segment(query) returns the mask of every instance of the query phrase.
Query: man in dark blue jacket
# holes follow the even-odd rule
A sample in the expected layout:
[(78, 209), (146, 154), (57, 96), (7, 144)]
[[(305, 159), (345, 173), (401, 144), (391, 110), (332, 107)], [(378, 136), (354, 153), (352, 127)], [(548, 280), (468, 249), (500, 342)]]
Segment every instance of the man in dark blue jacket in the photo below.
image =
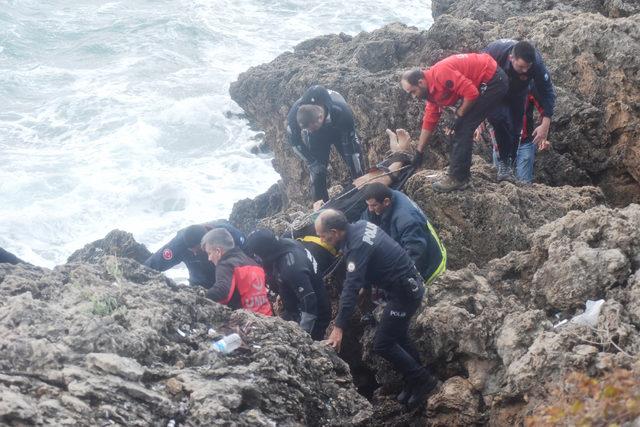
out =
[(386, 292), (388, 299), (374, 336), (373, 351), (389, 361), (394, 368), (404, 376), (405, 386), (398, 399), (412, 408), (424, 403), (426, 395), (437, 386), (437, 380), (420, 362), (419, 354), (411, 342), (408, 331), (410, 321), (420, 306), (425, 292), (423, 280), (411, 259), (404, 249), (375, 224), (362, 220), (349, 225), (346, 218), (341, 212), (329, 209), (321, 211), (315, 223), (316, 232), (321, 239), (332, 246), (340, 248), (346, 261), (346, 276), (340, 298), (340, 305), (333, 329), (326, 343), (339, 350), (341, 345), (344, 330), (348, 325), (355, 308), (359, 291), (370, 284)]
[(498, 173), (498, 181), (506, 180), (515, 181), (515, 163), (517, 155), (518, 143), (521, 133), (526, 99), (530, 82), (533, 80), (540, 96), (538, 100), (544, 112), (541, 124), (534, 129), (532, 133), (533, 141), (536, 145), (547, 139), (552, 116), (554, 111), (556, 95), (549, 73), (539, 52), (529, 42), (506, 39), (501, 39), (488, 45), (484, 51), (490, 54), (509, 77), (509, 89), (501, 103), (489, 114), (488, 119), (494, 129), (499, 152)]
[(309, 170), (312, 183), (313, 201), (321, 200), (328, 201), (327, 182), (327, 169), (331, 146), (334, 145), (345, 162), (353, 179), (363, 175), (364, 168), (361, 148), (357, 135), (352, 111), (340, 94), (334, 91), (330, 91), (319, 85), (314, 85), (308, 89), (302, 97), (296, 101), (289, 111), (287, 119), (287, 126), (288, 140), (295, 152), (306, 164)]
[(325, 336), (326, 329), (331, 319), (331, 309), (329, 299), (318, 263), (311, 253), (302, 246), (301, 242), (285, 238), (277, 238), (272, 231), (263, 229), (255, 231), (248, 236), (244, 251), (249, 255), (259, 257), (261, 263), (267, 274), (267, 282), (271, 290), (279, 295), (283, 303), (284, 311), (281, 316), (283, 319), (296, 321), (302, 329), (309, 333), (314, 340), (322, 340)]
[(242, 247), (245, 239), (244, 235), (227, 221), (220, 219), (201, 224), (194, 224), (178, 231), (175, 237), (163, 246), (145, 261), (144, 265), (159, 271), (166, 271), (184, 261), (189, 273), (189, 283), (193, 286), (197, 285), (209, 289), (215, 282), (215, 265), (207, 260), (207, 254), (201, 249), (201, 240), (208, 231), (217, 228), (223, 228), (229, 231), (238, 247)]
[(446, 250), (440, 241), (435, 230), (422, 211), (411, 199), (401, 192), (390, 189), (381, 183), (372, 183), (364, 186), (363, 193), (368, 209), (364, 211), (361, 218), (379, 226), (407, 252), (427, 284), (431, 283), (434, 279), (444, 272), (446, 268)]

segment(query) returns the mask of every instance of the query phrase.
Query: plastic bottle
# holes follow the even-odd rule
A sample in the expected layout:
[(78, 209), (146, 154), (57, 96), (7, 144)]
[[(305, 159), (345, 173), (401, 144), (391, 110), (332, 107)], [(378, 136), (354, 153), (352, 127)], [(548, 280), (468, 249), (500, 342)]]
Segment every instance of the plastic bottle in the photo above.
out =
[(224, 337), (216, 342), (212, 343), (212, 350), (225, 354), (231, 353), (242, 345), (242, 341), (239, 335), (234, 333)]

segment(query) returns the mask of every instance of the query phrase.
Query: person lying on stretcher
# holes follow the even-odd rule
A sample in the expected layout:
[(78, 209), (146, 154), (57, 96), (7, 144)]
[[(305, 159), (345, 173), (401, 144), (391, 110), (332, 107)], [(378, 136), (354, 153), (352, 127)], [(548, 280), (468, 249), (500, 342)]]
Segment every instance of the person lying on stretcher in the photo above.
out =
[[(383, 160), (374, 167), (369, 170), (366, 174), (357, 178), (353, 182), (354, 188), (361, 189), (364, 185), (375, 182), (380, 182), (389, 187), (399, 189), (394, 187), (402, 182), (407, 173), (412, 173), (409, 170), (414, 154), (414, 150), (411, 144), (411, 138), (408, 132), (403, 129), (397, 129), (395, 133), (388, 128), (386, 132), (389, 138), (390, 149), (385, 155)], [(324, 203), (321, 199), (313, 203), (314, 212), (321, 209)]]

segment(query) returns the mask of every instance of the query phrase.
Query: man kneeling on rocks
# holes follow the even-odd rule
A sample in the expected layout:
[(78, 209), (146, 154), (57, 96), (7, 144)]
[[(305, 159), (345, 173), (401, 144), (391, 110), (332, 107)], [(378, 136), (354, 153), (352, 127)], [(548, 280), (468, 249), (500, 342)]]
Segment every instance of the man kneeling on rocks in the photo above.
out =
[(283, 238), (277, 238), (271, 230), (258, 230), (249, 235), (245, 248), (247, 254), (259, 257), (267, 273), (269, 288), (281, 297), (284, 308), (283, 319), (297, 321), (302, 329), (309, 333), (314, 340), (322, 340), (325, 336), (326, 329), (331, 319), (331, 310), (329, 300), (322, 276), (318, 270), (318, 264), (310, 252), (304, 248), (299, 241)]
[(374, 224), (363, 220), (350, 225), (342, 212), (330, 209), (321, 211), (315, 222), (316, 233), (322, 240), (335, 247), (340, 248), (346, 260), (346, 275), (340, 300), (340, 304), (334, 327), (326, 343), (339, 350), (343, 336), (343, 330), (347, 327), (356, 306), (358, 292), (369, 283), (387, 293), (388, 300), (375, 333), (373, 351), (387, 360), (404, 378), (404, 387), (398, 398), (400, 402), (414, 408), (424, 403), (426, 396), (437, 386), (437, 379), (421, 364), (418, 353), (408, 337), (409, 322), (420, 306), (425, 292), (423, 280), (408, 254), (382, 230)]
[(450, 164), (447, 179), (433, 183), (433, 189), (440, 192), (447, 192), (467, 188), (469, 183), (474, 131), (498, 104), (507, 92), (509, 83), (506, 74), (489, 54), (478, 54), (470, 53), (449, 56), (427, 69), (416, 69), (404, 72), (401, 78), (401, 87), (408, 93), (419, 99), (426, 100), (426, 104), (420, 136), (414, 163), (415, 168), (420, 166), (423, 160), (425, 148), (431, 137), (441, 116), (443, 107), (452, 106), (462, 99), (461, 105), (457, 108), (454, 121), (446, 125), (454, 134), (450, 149)]
[(219, 303), (227, 305), (235, 310), (240, 308), (271, 316), (272, 312), (268, 298), (264, 271), (256, 262), (235, 246), (234, 240), (229, 232), (223, 228), (219, 228), (209, 231), (202, 239), (201, 246), (208, 256), (208, 260), (216, 266), (215, 276), (216, 280), (214, 284), (207, 292), (207, 297)]

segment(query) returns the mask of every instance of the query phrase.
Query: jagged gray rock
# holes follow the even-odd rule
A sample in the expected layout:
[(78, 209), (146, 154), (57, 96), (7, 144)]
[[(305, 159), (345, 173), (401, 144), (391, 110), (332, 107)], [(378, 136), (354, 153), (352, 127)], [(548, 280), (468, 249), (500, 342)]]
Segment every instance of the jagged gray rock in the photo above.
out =
[(448, 267), (455, 269), (461, 268), (473, 262), (481, 266), (492, 259), (501, 257), (515, 250), (524, 250), (529, 248), (531, 234), (540, 226), (561, 217), (573, 210), (582, 211), (596, 206), (604, 201), (604, 197), (599, 189), (592, 187), (550, 187), (543, 185), (519, 185), (506, 182), (498, 183), (493, 182), (494, 169), (477, 157), (472, 167), (472, 189), (448, 193), (438, 193), (432, 189), (431, 184), (442, 176), (443, 172), (427, 170), (418, 173), (411, 177), (406, 186), (405, 191), (427, 214), (446, 246), (448, 253)]
[[(115, 257), (100, 249), (108, 247), (125, 254), (131, 242), (123, 232), (111, 232), (105, 241), (98, 241), (83, 248), (89, 263), (78, 260), (49, 270), (24, 264), (0, 266), (0, 423), (8, 425), (103, 425), (113, 423), (120, 425), (166, 425), (172, 418), (180, 425), (354, 425), (366, 423), (371, 413), (371, 406), (354, 388), (347, 364), (337, 357), (333, 351), (313, 341), (293, 323), (229, 309), (200, 296), (195, 289), (177, 284), (131, 259)], [(212, 352), (207, 331), (212, 327), (220, 333), (238, 332), (243, 339), (244, 346), (227, 356)]]
[[(571, 370), (594, 372), (613, 366), (630, 366), (640, 353), (640, 327), (637, 314), (637, 278), (640, 273), (640, 206), (635, 204), (623, 209), (611, 209), (599, 206), (583, 212), (573, 211), (563, 217), (544, 226), (533, 234), (531, 250), (519, 252), (515, 251), (480, 268), (474, 265), (455, 271), (450, 271), (428, 288), (426, 302), (417, 315), (411, 331), (424, 359), (430, 361), (444, 379), (453, 376), (465, 376), (473, 391), (481, 394), (490, 419), (497, 419), (513, 412), (514, 402), (520, 401), (520, 416), (535, 407), (535, 402), (546, 397), (545, 383), (559, 382)], [(538, 274), (545, 265), (558, 263), (558, 251), (565, 257), (573, 256), (568, 242), (575, 246), (584, 243), (594, 251), (606, 251), (616, 248), (617, 264), (626, 266), (614, 288), (606, 281), (595, 287), (586, 277), (602, 277), (604, 257), (583, 257), (580, 264), (571, 263), (562, 265), (565, 283), (558, 283), (558, 277)], [(396, 425), (398, 408), (390, 391), (399, 380), (386, 363), (365, 350), (364, 359), (376, 372), (376, 376), (382, 387), (377, 394), (376, 417), (388, 421), (385, 425)], [(557, 328), (553, 326), (563, 318), (570, 318), (583, 310), (586, 299), (606, 299), (595, 328), (591, 328), (570, 322)], [(449, 420), (449, 410), (437, 410), (441, 396), (436, 394), (428, 400), (427, 412), (419, 411), (411, 416), (424, 417), (426, 425), (441, 425), (438, 420)], [(373, 331), (368, 327), (363, 336), (363, 348), (370, 349)], [(480, 410), (467, 423), (480, 423), (484, 418)], [(554, 305), (560, 298), (564, 303), (563, 311)], [(461, 391), (461, 404), (468, 399)], [(574, 278), (574, 282), (567, 284), (566, 278)], [(573, 287), (577, 292), (572, 292), (565, 287)]]

